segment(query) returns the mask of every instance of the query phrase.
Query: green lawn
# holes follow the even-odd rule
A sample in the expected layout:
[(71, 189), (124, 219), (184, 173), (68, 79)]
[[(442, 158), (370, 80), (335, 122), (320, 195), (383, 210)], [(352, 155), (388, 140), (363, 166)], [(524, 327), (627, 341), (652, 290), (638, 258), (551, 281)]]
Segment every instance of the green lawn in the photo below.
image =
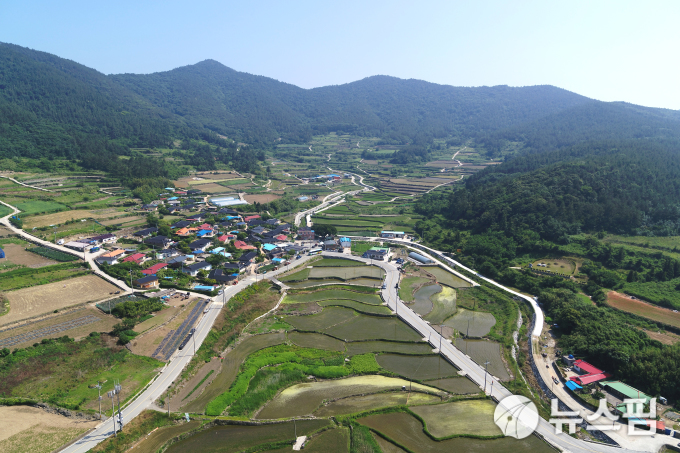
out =
[(7, 215), (11, 214), (12, 210), (4, 205), (1, 205), (0, 203), (0, 217), (3, 217)]

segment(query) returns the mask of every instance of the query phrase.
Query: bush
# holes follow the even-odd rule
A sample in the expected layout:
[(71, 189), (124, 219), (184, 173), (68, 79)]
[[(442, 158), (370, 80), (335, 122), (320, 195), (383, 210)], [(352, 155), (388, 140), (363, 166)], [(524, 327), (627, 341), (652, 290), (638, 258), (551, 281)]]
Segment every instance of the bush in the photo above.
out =
[(351, 374), (365, 374), (374, 373), (378, 372), (381, 368), (377, 362), (374, 353), (366, 353), (368, 354), (355, 355), (350, 359), (349, 368)]

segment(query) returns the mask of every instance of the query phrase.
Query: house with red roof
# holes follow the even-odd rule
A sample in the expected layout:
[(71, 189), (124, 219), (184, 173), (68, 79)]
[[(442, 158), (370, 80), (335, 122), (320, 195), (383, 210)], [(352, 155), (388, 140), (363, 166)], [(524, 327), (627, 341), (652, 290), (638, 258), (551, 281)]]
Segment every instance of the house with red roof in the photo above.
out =
[(235, 249), (236, 248), (240, 250), (254, 250), (257, 248), (256, 247), (249, 245), (245, 242), (240, 240), (238, 240), (234, 242)]
[(142, 270), (142, 273), (148, 275), (154, 275), (160, 270), (167, 266), (167, 264), (165, 263), (159, 263), (157, 264), (152, 266), (144, 270)]
[(573, 365), (573, 370), (582, 375), (595, 374), (602, 374), (603, 371), (583, 360), (576, 360)]
[(205, 223), (198, 227), (201, 230), (213, 230), (213, 226), (209, 224)]
[(262, 217), (259, 215), (252, 215), (244, 218), (243, 221), (247, 223), (248, 222), (252, 220), (258, 219)]
[(221, 242), (227, 242), (231, 240), (236, 238), (238, 236), (231, 234), (225, 234), (220, 236), (219, 235), (218, 240)]
[(571, 377), (570, 380), (573, 381), (582, 386), (601, 381), (602, 380), (611, 378), (613, 376), (609, 373), (600, 373), (596, 374), (588, 374), (580, 376)]
[(124, 262), (133, 262), (137, 264), (141, 264), (143, 261), (146, 255), (143, 253), (136, 253), (127, 257), (122, 260)]
[(289, 238), (285, 235), (281, 234), (282, 235), (275, 236), (275, 238), (274, 239), (278, 241), (287, 241), (288, 239)]

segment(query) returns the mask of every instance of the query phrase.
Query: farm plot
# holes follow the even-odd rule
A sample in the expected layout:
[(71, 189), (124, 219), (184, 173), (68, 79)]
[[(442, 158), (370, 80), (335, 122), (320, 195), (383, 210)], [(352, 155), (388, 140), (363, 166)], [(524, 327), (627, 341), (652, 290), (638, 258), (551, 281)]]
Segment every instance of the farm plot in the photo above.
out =
[(27, 251), (24, 245), (16, 244), (6, 244), (2, 245), (6, 258), (0, 259), (0, 263), (4, 263), (8, 262), (13, 264), (25, 266), (32, 268), (37, 268), (55, 264), (57, 264), (57, 261), (52, 260), (44, 256)]
[(453, 378), (449, 378), (425, 381), (424, 383), (435, 387), (443, 389), (451, 393), (458, 394), (474, 394), (480, 392), (480, 387), (478, 386), (469, 379), (465, 377), (457, 377)]
[(21, 453), (25, 452), (38, 453), (48, 453), (57, 449), (97, 425), (98, 421), (86, 421), (65, 417), (61, 415), (48, 413), (39, 408), (27, 406), (9, 406), (0, 408), (0, 424), (3, 428), (0, 432), (0, 451), (7, 453)]
[(32, 200), (19, 203), (15, 205), (17, 209), (21, 210), (23, 215), (26, 215), (38, 213), (44, 213), (58, 211), (65, 211), (69, 209), (68, 207), (62, 204), (51, 201), (37, 200)]
[(352, 266), (332, 267), (313, 267), (310, 272), (308, 279), (321, 279), (332, 278), (344, 280), (350, 280), (360, 278), (370, 278), (382, 280), (384, 277), (385, 273), (381, 268), (373, 266), (366, 266), (356, 267)]
[(439, 355), (432, 355), (420, 356), (393, 354), (381, 354), (376, 357), (378, 362), (383, 368), (410, 379), (420, 380), (437, 379), (458, 375), (458, 369), (453, 366)]
[(367, 353), (394, 353), (419, 355), (430, 354), (432, 353), (432, 349), (430, 345), (421, 341), (419, 342), (406, 342), (384, 341), (362, 341), (356, 342), (347, 343), (347, 355), (350, 356)]
[(458, 288), (471, 287), (472, 285), (468, 282), (453, 274), (439, 267), (428, 267), (424, 270), (428, 273), (434, 275), (438, 283), (446, 285), (453, 288)]
[(337, 351), (341, 352), (345, 350), (345, 343), (342, 341), (326, 335), (315, 333), (305, 333), (294, 331), (288, 334), (288, 339), (294, 344), (306, 348), (313, 348)]
[(281, 344), (286, 341), (285, 334), (281, 333), (270, 333), (248, 337), (239, 343), (230, 351), (226, 355), (222, 362), (221, 367), (214, 379), (196, 399), (186, 403), (182, 410), (190, 412), (202, 412), (208, 403), (218, 396), (231, 386), (237, 375), (241, 365), (250, 354), (264, 348)]
[(35, 247), (27, 250), (30, 252), (52, 260), (60, 262), (66, 262), (75, 261), (79, 259), (79, 258), (71, 254), (52, 249), (48, 247)]
[(469, 337), (482, 337), (488, 334), (496, 323), (495, 317), (490, 313), (471, 311), (463, 308), (459, 308), (458, 313), (448, 319), (444, 323), (444, 325), (451, 327)]
[(253, 194), (245, 195), (244, 197), (247, 202), (251, 204), (258, 203), (268, 203), (277, 199), (282, 198), (278, 195), (272, 194)]
[(432, 284), (424, 286), (417, 290), (414, 296), (413, 303), (410, 308), (414, 311), (422, 316), (424, 316), (431, 312), (433, 308), (433, 304), (431, 300), (431, 297), (441, 290), (441, 286)]
[(521, 440), (508, 437), (484, 440), (471, 438), (461, 437), (440, 441), (436, 441), (426, 435), (421, 422), (409, 414), (398, 412), (397, 413), (381, 414), (360, 418), (358, 422), (382, 434), (411, 451), (416, 451), (420, 453), (439, 453), (443, 451), (464, 452), (514, 453), (518, 452), (547, 453), (554, 453), (554, 449), (534, 435)]
[(268, 403), (257, 415), (256, 419), (274, 419), (301, 416), (311, 414), (326, 400), (333, 400), (350, 396), (389, 391), (401, 390), (402, 386), (412, 386), (412, 390), (438, 396), (442, 394), (440, 390), (401, 379), (375, 375), (367, 375), (334, 380), (297, 384), (284, 390)]
[(309, 435), (332, 424), (329, 420), (318, 419), (316, 420), (298, 420), (294, 422), (289, 422), (255, 426), (239, 425), (214, 426), (190, 436), (170, 446), (165, 452), (170, 453), (190, 452), (195, 453), (213, 453), (218, 451), (233, 452), (246, 450), (251, 451), (261, 451), (253, 447), (283, 441), (293, 441), (297, 432), (298, 436)]
[(406, 277), (401, 280), (399, 291), (399, 298), (406, 302), (410, 302), (414, 300), (414, 288), (426, 284), (431, 280), (421, 277)]
[(362, 303), (351, 300), (334, 300), (330, 300), (320, 301), (318, 304), (323, 307), (332, 306), (337, 306), (351, 308), (361, 313), (381, 315), (392, 316), (392, 311), (388, 307), (384, 306), (380, 306)]
[(290, 295), (286, 296), (283, 303), (306, 303), (332, 299), (342, 299), (353, 300), (367, 304), (378, 305), (382, 304), (382, 300), (378, 295), (341, 289), (333, 289), (331, 290), (324, 290), (307, 293)]
[(501, 380), (509, 380), (510, 376), (504, 364), (502, 356), (501, 345), (495, 342), (480, 340), (466, 340), (457, 338), (454, 345), (460, 350), (470, 356), (477, 364), (482, 364), (489, 360), (488, 372), (495, 376)]
[(10, 312), (1, 318), (3, 323), (10, 323), (31, 317), (48, 313), (70, 306), (105, 298), (119, 288), (94, 275), (87, 275), (58, 282), (7, 292), (6, 296), (10, 304)]
[(663, 308), (638, 300), (634, 300), (628, 297), (623, 294), (612, 291), (607, 294), (607, 303), (613, 307), (623, 311), (647, 318), (651, 320), (666, 324), (680, 328), (680, 313), (673, 312), (672, 310)]
[(438, 396), (422, 393), (411, 392), (402, 392), (382, 393), (360, 396), (355, 396), (338, 399), (334, 401), (327, 402), (312, 414), (316, 417), (327, 417), (340, 415), (344, 415), (382, 408), (403, 405), (416, 406), (416, 405), (437, 403), (441, 400)]
[(468, 400), (437, 405), (414, 407), (410, 409), (423, 419), (430, 433), (437, 438), (442, 438), (454, 435), (465, 434), (484, 436), (502, 436), (503, 434), (499, 427), (494, 423), (494, 412), (497, 405), (491, 400)]
[(47, 338), (56, 338), (65, 335), (77, 339), (81, 338), (94, 331), (99, 332), (110, 332), (118, 320), (112, 316), (104, 316), (101, 312), (91, 307), (87, 306), (63, 313), (48, 316), (2, 329), (0, 333), (0, 348), (13, 346), (20, 347), (28, 346)]
[(321, 313), (315, 315), (292, 317), (286, 317), (284, 321), (303, 331), (314, 332), (321, 332), (337, 324), (346, 322), (354, 319), (357, 315), (355, 311), (345, 308), (332, 307), (324, 309)]
[(325, 330), (326, 333), (340, 339), (345, 339), (349, 341), (371, 340), (408, 341), (417, 341), (421, 340), (420, 335), (396, 317), (377, 317), (358, 314), (355, 320), (337, 324)]
[(313, 263), (313, 267), (336, 267), (355, 266), (366, 267), (366, 264), (362, 262), (349, 259), (324, 258), (320, 260)]
[(179, 326), (172, 326), (170, 331), (162, 340), (151, 356), (152, 357), (160, 360), (167, 361), (190, 331), (194, 326), (203, 311), (204, 305), (201, 300), (196, 300), (193, 307), (188, 307), (190, 310), (188, 314)]
[(433, 295), (431, 298), (433, 305), (433, 310), (426, 316), (423, 318), (434, 324), (441, 324), (446, 319), (457, 312), (456, 303), (456, 291), (449, 287), (440, 285), (441, 291)]
[(376, 287), (380, 284), (380, 280), (369, 278), (358, 278), (347, 281), (335, 278), (326, 278), (324, 279), (316, 279), (297, 282), (285, 282), (290, 287), (296, 289), (303, 289), (326, 285), (347, 284), (361, 286)]
[[(304, 450), (309, 453), (345, 453), (349, 452), (350, 436), (349, 428), (336, 428), (324, 431), (317, 435), (314, 435), (306, 444), (305, 442)], [(283, 451), (287, 451), (287, 449), (283, 449)]]
[(133, 447), (135, 453), (156, 453), (167, 442), (175, 437), (199, 427), (202, 422), (198, 420), (193, 421), (172, 426), (168, 426), (155, 430), (150, 433), (139, 443)]

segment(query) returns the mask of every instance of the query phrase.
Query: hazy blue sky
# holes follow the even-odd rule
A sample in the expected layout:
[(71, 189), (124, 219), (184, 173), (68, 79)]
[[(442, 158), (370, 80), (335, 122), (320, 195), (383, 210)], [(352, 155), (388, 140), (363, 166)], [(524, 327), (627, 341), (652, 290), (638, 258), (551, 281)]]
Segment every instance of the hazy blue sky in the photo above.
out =
[(251, 1), (143, 1), (65, 1), (0, 0), (0, 40), (56, 54), (107, 73), (147, 73), (167, 70), (211, 58), (237, 70), (276, 78), (305, 88), (346, 83), (372, 75), (381, 74), (460, 86), (552, 84), (599, 100), (632, 102), (641, 105), (680, 109), (680, 35), (678, 25), (680, 1), (479, 1)]

